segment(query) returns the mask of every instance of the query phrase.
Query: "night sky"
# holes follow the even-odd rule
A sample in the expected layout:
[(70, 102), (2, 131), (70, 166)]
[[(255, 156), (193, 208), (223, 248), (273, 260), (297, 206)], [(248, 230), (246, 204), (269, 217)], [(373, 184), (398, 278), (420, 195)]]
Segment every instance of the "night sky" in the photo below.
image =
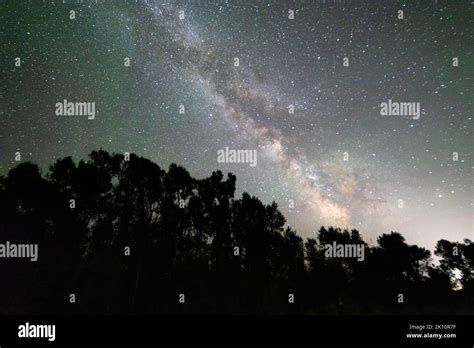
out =
[[(39, 164), (44, 172), (55, 159), (71, 155), (77, 161), (99, 147), (111, 152), (132, 152), (152, 160), (165, 169), (173, 162), (183, 166), (199, 179), (216, 170), (237, 175), (237, 198), (245, 191), (267, 203), (276, 201), (291, 226), (303, 237), (313, 236), (322, 224), (358, 229), (369, 243), (382, 233), (398, 230), (410, 242), (432, 249), (438, 239), (473, 239), (472, 153), (473, 69), (473, 16), (470, 1), (348, 1), (170, 1), (83, 1), (79, 4), (75, 1), (0, 1), (0, 174), (5, 175), (16, 163), (15, 152), (21, 152), (22, 160)], [(55, 103), (64, 101), (95, 102), (96, 116), (92, 121), (85, 116), (56, 116)], [(257, 149), (259, 163), (253, 168), (247, 163), (217, 163), (218, 149)], [(381, 116), (380, 104), (389, 100), (420, 103), (420, 119), (409, 116)], [(21, 67), (15, 66), (16, 57), (21, 58)], [(294, 19), (289, 19), (289, 10), (294, 11)], [(123, 64), (128, 56), (131, 66)], [(76, 19), (70, 19), (72, 9)]]

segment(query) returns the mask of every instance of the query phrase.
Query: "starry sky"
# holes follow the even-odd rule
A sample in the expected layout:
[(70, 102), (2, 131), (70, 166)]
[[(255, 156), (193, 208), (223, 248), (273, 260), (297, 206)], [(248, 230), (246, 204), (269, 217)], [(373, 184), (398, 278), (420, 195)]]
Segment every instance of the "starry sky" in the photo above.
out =
[[(0, 174), (5, 175), (16, 163), (15, 152), (20, 152), (23, 160), (39, 164), (44, 172), (55, 159), (71, 155), (77, 161), (99, 147), (112, 152), (132, 152), (150, 159), (166, 169), (171, 162), (185, 166), (195, 178), (204, 178), (216, 169), (237, 175), (237, 198), (245, 191), (267, 203), (276, 201), (291, 227), (304, 237), (314, 237), (321, 224), (359, 229), (366, 240), (374, 242), (378, 234), (399, 231), (410, 242), (432, 249), (437, 240), (473, 238), (472, 154), (473, 19), (470, 1), (296, 1), (208, 0), (194, 1), (96, 0), (70, 1), (5, 1), (0, 1)], [(55, 104), (64, 100), (96, 103), (95, 120), (82, 116), (56, 116)], [(224, 148), (257, 150), (258, 162), (254, 168), (247, 163), (217, 163), (217, 151)], [(420, 103), (421, 117), (380, 115), (380, 104), (389, 100)], [(453, 66), (453, 57), (458, 58), (458, 66)], [(458, 161), (453, 160), (453, 152), (458, 152)], [(22, 66), (14, 66), (19, 56)], [(123, 64), (128, 56), (131, 66)], [(181, 104), (186, 112), (178, 112)]]

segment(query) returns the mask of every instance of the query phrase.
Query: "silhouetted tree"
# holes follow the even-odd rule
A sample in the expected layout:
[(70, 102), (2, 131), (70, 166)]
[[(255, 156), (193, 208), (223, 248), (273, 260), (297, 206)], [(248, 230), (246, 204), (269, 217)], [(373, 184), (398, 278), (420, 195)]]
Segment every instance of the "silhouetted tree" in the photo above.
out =
[[(185, 168), (172, 163), (166, 172), (150, 160), (134, 155), (126, 156), (98, 150), (76, 164), (71, 157), (56, 160), (45, 175), (32, 163), (20, 163), (0, 179), (0, 242), (39, 244), (38, 263), (8, 258), (0, 260), (0, 271), (3, 280), (0, 289), (0, 314), (43, 313), (387, 313), (469, 313), (473, 311), (474, 243), (466, 238), (463, 242), (438, 241), (435, 250), (440, 265), (433, 264), (429, 250), (406, 243), (402, 235), (395, 232), (379, 235), (376, 245), (368, 245), (357, 230), (344, 230), (334, 227), (321, 227), (315, 237), (304, 240), (288, 226), (276, 203), (267, 205), (245, 192), (239, 200), (235, 198), (236, 176), (215, 171), (205, 179), (194, 179)], [(331, 244), (364, 246), (364, 258), (326, 256), (326, 246)], [(396, 296), (404, 294), (404, 303), (398, 303)], [(77, 300), (74, 305), (68, 301), (73, 293)], [(179, 303), (179, 293), (184, 295), (185, 303)]]

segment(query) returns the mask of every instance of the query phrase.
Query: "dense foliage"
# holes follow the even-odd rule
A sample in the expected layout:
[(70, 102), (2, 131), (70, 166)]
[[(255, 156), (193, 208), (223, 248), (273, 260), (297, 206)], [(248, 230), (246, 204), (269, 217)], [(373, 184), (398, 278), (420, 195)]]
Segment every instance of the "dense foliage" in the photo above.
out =
[[(367, 245), (357, 230), (347, 231), (332, 227), (321, 227), (315, 239), (304, 240), (288, 227), (276, 204), (265, 205), (257, 198), (244, 193), (240, 199), (235, 199), (236, 177), (230, 174), (225, 178), (219, 170), (206, 179), (196, 180), (183, 168), (173, 164), (165, 171), (151, 161), (132, 154), (127, 162), (122, 155), (99, 150), (91, 153), (88, 160), (76, 163), (69, 157), (57, 160), (43, 177), (36, 164), (20, 163), (0, 180), (0, 242), (39, 243), (39, 257), (37, 262), (1, 259), (0, 314), (39, 313), (231, 313), (307, 314), (368, 313), (473, 313), (474, 243), (467, 239), (462, 243), (440, 240), (434, 249), (441, 263), (434, 267), (429, 250), (414, 245), (408, 245), (400, 233), (381, 234), (376, 245)], [(334, 242), (365, 244), (365, 258), (362, 262), (352, 258), (326, 258), (323, 245)], [(179, 294), (185, 294), (185, 304), (178, 301)], [(288, 303), (289, 294), (294, 294), (294, 303)], [(77, 297), (75, 303), (70, 302), (71, 292)], [(399, 294), (403, 294), (403, 303), (399, 303)]]

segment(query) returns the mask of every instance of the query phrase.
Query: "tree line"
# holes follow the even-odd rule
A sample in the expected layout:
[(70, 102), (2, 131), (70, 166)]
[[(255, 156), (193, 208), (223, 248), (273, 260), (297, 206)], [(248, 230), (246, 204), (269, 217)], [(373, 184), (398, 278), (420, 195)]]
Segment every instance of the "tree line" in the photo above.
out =
[[(380, 234), (375, 245), (368, 245), (357, 230), (343, 230), (332, 226), (320, 228), (315, 238), (302, 239), (286, 222), (276, 203), (265, 205), (257, 198), (246, 193), (235, 199), (236, 177), (229, 173), (226, 177), (218, 170), (205, 179), (195, 179), (182, 167), (172, 163), (166, 171), (151, 161), (133, 154), (129, 156), (98, 150), (76, 164), (71, 157), (58, 159), (43, 176), (37, 165), (28, 162), (20, 163), (0, 179), (0, 242), (35, 243), (40, 247), (37, 263), (14, 259), (0, 259), (0, 314), (62, 314), (66, 313), (115, 314), (168, 314), (193, 313), (216, 314), (461, 314), (474, 312), (474, 243), (467, 238), (463, 242), (437, 241), (434, 251), (440, 262), (434, 265), (430, 251), (416, 245), (408, 245), (401, 233)], [(364, 244), (365, 259), (326, 257), (324, 246), (335, 242), (341, 244)]]

